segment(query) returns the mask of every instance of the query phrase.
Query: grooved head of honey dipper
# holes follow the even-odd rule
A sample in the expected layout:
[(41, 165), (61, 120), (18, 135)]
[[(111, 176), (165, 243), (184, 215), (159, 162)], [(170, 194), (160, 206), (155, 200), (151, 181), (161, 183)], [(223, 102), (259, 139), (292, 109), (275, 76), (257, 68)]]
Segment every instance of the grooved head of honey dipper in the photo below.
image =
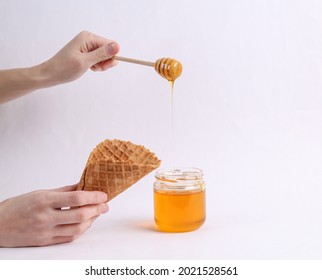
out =
[(178, 61), (174, 59), (170, 58), (162, 58), (158, 60), (157, 60), (155, 64), (155, 69), (161, 76), (169, 81), (174, 81), (181, 75), (182, 71), (182, 64)]

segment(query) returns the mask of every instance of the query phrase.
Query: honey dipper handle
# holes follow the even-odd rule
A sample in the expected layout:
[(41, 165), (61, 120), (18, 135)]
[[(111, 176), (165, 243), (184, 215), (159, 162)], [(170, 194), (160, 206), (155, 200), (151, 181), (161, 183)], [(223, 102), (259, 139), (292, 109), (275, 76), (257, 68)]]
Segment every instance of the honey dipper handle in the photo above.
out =
[(147, 66), (151, 66), (154, 67), (155, 65), (155, 63), (151, 62), (145, 61), (129, 58), (118, 56), (114, 56), (113, 59), (115, 59), (119, 61), (123, 61), (131, 63), (139, 64)]

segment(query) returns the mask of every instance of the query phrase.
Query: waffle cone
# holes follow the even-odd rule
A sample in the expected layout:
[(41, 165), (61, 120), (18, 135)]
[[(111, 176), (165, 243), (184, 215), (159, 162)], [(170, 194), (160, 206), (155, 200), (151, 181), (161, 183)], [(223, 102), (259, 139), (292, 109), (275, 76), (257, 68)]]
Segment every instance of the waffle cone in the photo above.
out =
[(102, 191), (108, 194), (108, 201), (109, 201), (138, 181), (146, 175), (155, 169), (160, 166), (160, 161), (153, 153), (143, 146), (134, 144), (128, 141), (116, 140), (105, 140), (96, 146), (96, 148), (91, 152), (77, 189), (79, 190), (92, 191)]

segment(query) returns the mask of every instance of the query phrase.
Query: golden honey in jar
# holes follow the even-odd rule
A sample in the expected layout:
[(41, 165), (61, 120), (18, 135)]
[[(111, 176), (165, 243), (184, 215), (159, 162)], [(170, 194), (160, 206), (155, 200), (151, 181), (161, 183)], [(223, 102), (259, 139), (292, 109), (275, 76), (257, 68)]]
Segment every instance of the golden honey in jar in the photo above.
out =
[(184, 232), (196, 230), (205, 222), (206, 213), (205, 192), (205, 183), (203, 179), (203, 175), (202, 170), (195, 168), (189, 168), (181, 169), (162, 169), (157, 171), (155, 176), (156, 180), (154, 184), (154, 216), (156, 225), (159, 231), (170, 232)]

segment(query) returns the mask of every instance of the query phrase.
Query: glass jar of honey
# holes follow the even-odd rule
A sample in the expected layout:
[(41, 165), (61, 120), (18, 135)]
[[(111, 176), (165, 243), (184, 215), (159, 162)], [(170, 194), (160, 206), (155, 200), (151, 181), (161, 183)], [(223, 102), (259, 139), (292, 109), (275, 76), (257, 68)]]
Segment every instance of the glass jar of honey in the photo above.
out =
[(158, 230), (166, 232), (184, 232), (196, 230), (204, 223), (206, 215), (205, 190), (205, 183), (203, 179), (203, 175), (202, 170), (195, 168), (186, 168), (184, 169), (173, 169), (169, 170), (163, 169), (157, 171), (155, 176), (156, 180), (154, 184), (154, 217)]

